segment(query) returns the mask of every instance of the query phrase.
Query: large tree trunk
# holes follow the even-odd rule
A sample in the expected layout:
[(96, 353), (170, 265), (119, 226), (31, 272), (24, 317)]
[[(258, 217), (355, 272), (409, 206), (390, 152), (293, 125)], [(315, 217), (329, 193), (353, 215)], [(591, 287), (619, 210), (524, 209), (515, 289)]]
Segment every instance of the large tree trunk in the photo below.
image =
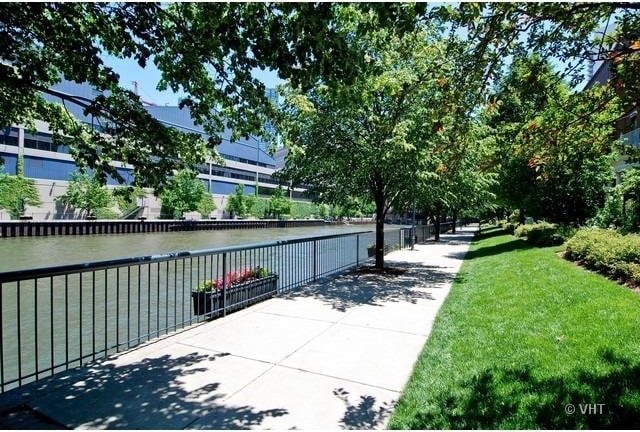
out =
[(525, 224), (525, 210), (524, 208), (520, 208), (519, 211), (519, 223), (521, 224)]
[(385, 206), (385, 201), (382, 192), (378, 192), (375, 197), (376, 211), (376, 239), (375, 260), (376, 258), (375, 268), (380, 269), (384, 269), (384, 228)]
[(437, 211), (434, 218), (434, 223), (435, 233), (434, 240), (439, 242), (440, 238), (440, 221), (441, 216), (440, 215), (440, 211)]

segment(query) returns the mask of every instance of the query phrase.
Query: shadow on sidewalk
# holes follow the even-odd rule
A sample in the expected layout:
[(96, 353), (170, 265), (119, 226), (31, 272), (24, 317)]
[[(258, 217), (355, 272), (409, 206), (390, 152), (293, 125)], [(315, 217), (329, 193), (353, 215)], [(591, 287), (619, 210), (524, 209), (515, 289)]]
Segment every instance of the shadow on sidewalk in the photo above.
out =
[(406, 302), (415, 303), (420, 299), (433, 300), (434, 298), (429, 290), (438, 289), (453, 280), (454, 274), (440, 270), (440, 267), (422, 265), (418, 263), (394, 261), (388, 264), (394, 268), (404, 270), (403, 274), (395, 275), (365, 273), (356, 271), (336, 277), (329, 277), (303, 287), (281, 298), (293, 298), (303, 296), (308, 296), (316, 298), (329, 305), (334, 309), (343, 312), (350, 308), (362, 305), (381, 305), (386, 302)]
[(289, 412), (284, 409), (257, 410), (250, 406), (226, 406), (221, 400), (225, 395), (219, 392), (220, 382), (211, 382), (210, 377), (202, 380), (201, 386), (190, 390), (198, 381), (197, 374), (208, 371), (207, 364), (229, 354), (207, 354), (193, 353), (174, 357), (166, 354), (156, 358), (148, 358), (121, 366), (103, 363), (87, 368), (78, 369), (67, 375), (66, 386), (60, 387), (60, 376), (54, 376), (50, 384), (46, 382), (38, 384), (29, 403), (40, 414), (73, 428), (107, 429), (168, 429), (185, 428), (198, 421), (197, 427), (212, 429), (239, 429), (260, 425), (265, 418), (285, 415)]
[(440, 234), (440, 240), (436, 242), (433, 238), (428, 239), (424, 242), (419, 244), (425, 244), (429, 245), (434, 244), (439, 245), (452, 244), (461, 244), (470, 243), (474, 238), (474, 234), (471, 232), (463, 232), (465, 233), (447, 234)]
[(348, 398), (349, 392), (343, 388), (337, 388), (332, 392), (335, 396), (344, 402), (346, 408), (345, 413), (339, 424), (346, 429), (366, 429), (381, 428), (385, 426), (381, 422), (389, 416), (393, 410), (393, 404), (387, 403), (386, 402), (377, 408), (375, 407), (376, 403), (376, 398), (369, 395), (361, 395), (357, 405), (349, 402)]

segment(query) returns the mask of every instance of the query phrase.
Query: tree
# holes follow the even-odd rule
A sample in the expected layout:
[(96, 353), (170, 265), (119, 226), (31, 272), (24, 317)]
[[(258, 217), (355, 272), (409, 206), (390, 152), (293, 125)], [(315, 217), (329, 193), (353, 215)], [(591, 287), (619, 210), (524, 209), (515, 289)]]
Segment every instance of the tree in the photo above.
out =
[[(306, 92), (290, 86), (285, 92), (285, 101), (278, 124), (285, 143), (289, 150), (283, 176), (297, 183), (309, 185), (311, 192), (318, 195), (321, 201), (344, 205), (346, 199), (356, 198), (375, 203), (376, 223), (376, 268), (384, 267), (384, 219), (389, 209), (406, 205), (406, 191), (422, 178), (427, 177), (433, 148), (443, 140), (438, 133), (442, 106), (465, 111), (459, 100), (447, 101), (443, 88), (453, 86), (446, 75), (454, 65), (447, 45), (437, 37), (437, 31), (425, 25), (416, 32), (400, 36), (382, 29), (353, 37), (354, 43), (362, 45), (367, 54), (370, 65), (353, 83), (328, 86), (321, 84)], [(366, 18), (361, 16), (348, 25)]]
[(536, 55), (515, 58), (508, 73), (498, 84), (497, 89), (491, 96), (490, 114), (484, 118), (493, 129), (496, 141), (496, 149), (494, 155), (494, 163), (498, 169), (498, 182), (496, 190), (499, 202), (506, 208), (519, 210), (520, 220), (523, 224), (527, 212), (534, 204), (535, 170), (529, 163), (532, 152), (528, 144), (518, 139), (521, 130), (562, 91), (562, 86), (555, 76), (552, 67)]
[(495, 169), (491, 162), (490, 157), (494, 149), (494, 138), (491, 130), (483, 124), (481, 114), (465, 120), (466, 125), (458, 123), (457, 127), (449, 127), (444, 133), (450, 141), (450, 145), (438, 149), (433, 160), (435, 164), (430, 177), (415, 185), (419, 193), (416, 202), (418, 211), (424, 211), (435, 225), (435, 241), (439, 240), (441, 218), (446, 214), (452, 215), (453, 229), (455, 233), (455, 224), (463, 211), (469, 214), (479, 214), (494, 206), (495, 195), (490, 191), (496, 181)]
[(283, 216), (291, 213), (291, 203), (289, 199), (285, 197), (284, 192), (281, 186), (278, 187), (271, 196), (268, 202), (267, 209), (267, 213), (272, 216), (279, 219)]
[(16, 219), (23, 215), (25, 210), (25, 205), (38, 206), (42, 204), (37, 189), (33, 180), (24, 177), (23, 159), (22, 155), (19, 155), (16, 168), (16, 175), (10, 175), (0, 171), (0, 208), (9, 210), (12, 218)]
[(112, 203), (112, 197), (110, 192), (102, 185), (97, 177), (77, 171), (71, 174), (71, 180), (68, 185), (66, 193), (59, 198), (64, 204), (81, 210), (85, 216), (95, 215), (98, 210), (110, 207)]
[[(230, 128), (235, 138), (250, 133), (261, 133), (266, 119), (272, 109), (266, 98), (264, 85), (251, 74), (256, 69), (276, 69), (281, 77), (307, 88), (319, 81), (349, 80), (358, 75), (363, 56), (358, 47), (345, 42), (348, 35), (335, 25), (336, 20), (344, 19), (346, 5), (327, 3), (4, 3), (0, 9), (3, 39), (0, 49), (0, 124), (34, 124), (35, 118), (48, 122), (55, 139), (72, 142), (71, 153), (80, 168), (90, 167), (103, 185), (109, 175), (123, 183), (121, 176), (110, 162), (115, 159), (132, 165), (136, 184), (161, 189), (167, 181), (167, 172), (193, 167), (212, 154), (223, 130)], [(179, 106), (188, 110), (195, 124), (202, 126), (210, 138), (205, 142), (197, 135), (165, 127), (147, 112), (138, 96), (119, 85), (120, 76), (104, 63), (101, 57), (105, 53), (118, 57), (134, 59), (142, 68), (152, 61), (162, 74), (157, 86), (161, 90), (182, 91), (187, 94)], [(400, 32), (411, 28), (425, 6), (400, 4), (391, 6), (362, 4), (357, 7), (368, 12), (372, 19), (360, 24), (369, 28), (392, 27)], [(55, 91), (50, 87), (62, 79), (89, 84), (100, 94), (92, 100)], [(68, 104), (75, 104), (95, 119), (108, 136), (76, 120), (65, 111)]]
[[(514, 60), (510, 74), (502, 81), (491, 101), (495, 108), (487, 123), (494, 128), (496, 139), (495, 163), (498, 169), (499, 180), (496, 192), (503, 206), (512, 210), (519, 210), (520, 221), (524, 222), (525, 215), (565, 223), (583, 223), (603, 204), (605, 187), (612, 181), (612, 142), (613, 122), (621, 111), (615, 97), (608, 97), (613, 91), (607, 87), (595, 87), (581, 93), (571, 94), (567, 85), (556, 78), (550, 65), (536, 56)], [(599, 106), (597, 112), (593, 111), (593, 100), (609, 100), (606, 104)]]
[(251, 213), (255, 203), (257, 202), (255, 196), (244, 195), (244, 184), (237, 184), (233, 195), (229, 195), (228, 197), (226, 209), (232, 216), (236, 215), (240, 217), (244, 217)]
[(207, 192), (203, 182), (197, 178), (197, 172), (190, 170), (181, 170), (169, 179), (167, 186), (160, 196), (163, 207), (173, 214), (174, 218), (181, 218), (185, 212), (197, 211), (204, 217), (208, 217), (211, 212), (215, 209), (211, 194)]
[[(611, 103), (585, 121), (576, 122), (574, 114), (563, 108), (570, 105), (573, 112), (584, 113), (592, 110), (591, 99), (588, 94), (579, 93), (574, 95), (562, 94), (558, 99), (553, 101), (522, 130), (520, 138), (529, 149), (529, 166), (535, 173), (533, 201), (531, 207), (533, 217), (544, 218), (555, 222), (583, 224), (588, 218), (592, 217), (604, 201), (606, 187), (614, 181), (613, 166), (616, 156), (613, 150), (613, 123), (621, 111), (617, 104)], [(606, 91), (609, 89), (595, 88), (592, 92)]]

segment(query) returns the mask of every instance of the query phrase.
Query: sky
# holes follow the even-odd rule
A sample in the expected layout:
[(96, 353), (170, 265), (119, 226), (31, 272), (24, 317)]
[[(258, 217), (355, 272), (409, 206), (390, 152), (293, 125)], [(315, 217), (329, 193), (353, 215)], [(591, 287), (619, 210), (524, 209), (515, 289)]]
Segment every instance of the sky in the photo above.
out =
[[(148, 62), (146, 68), (141, 68), (134, 59), (122, 59), (104, 54), (102, 58), (105, 64), (113, 68), (120, 76), (120, 85), (124, 88), (134, 90), (133, 80), (138, 82), (138, 94), (144, 101), (152, 103), (156, 105), (167, 105), (171, 106), (178, 105), (179, 98), (184, 97), (185, 93), (174, 93), (170, 90), (162, 92), (155, 89), (162, 75), (152, 62)], [(277, 75), (276, 71), (261, 71), (257, 69), (254, 72), (254, 76), (265, 84), (266, 88), (274, 88), (278, 85), (284, 83)]]

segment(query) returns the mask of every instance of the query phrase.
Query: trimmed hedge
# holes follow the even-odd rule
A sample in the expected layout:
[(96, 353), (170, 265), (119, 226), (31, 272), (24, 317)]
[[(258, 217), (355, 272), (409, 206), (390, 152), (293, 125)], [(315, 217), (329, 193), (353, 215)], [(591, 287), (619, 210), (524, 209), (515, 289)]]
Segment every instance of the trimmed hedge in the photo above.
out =
[(593, 228), (580, 229), (566, 244), (565, 259), (578, 261), (588, 267), (614, 278), (621, 279), (626, 282), (632, 282), (640, 285), (640, 235), (630, 234), (624, 235), (612, 230)]
[(545, 222), (541, 222), (536, 224), (522, 225), (518, 226), (514, 231), (514, 235), (517, 237), (524, 238), (529, 242), (537, 246), (549, 246), (562, 244), (564, 240), (558, 230), (558, 225)]

